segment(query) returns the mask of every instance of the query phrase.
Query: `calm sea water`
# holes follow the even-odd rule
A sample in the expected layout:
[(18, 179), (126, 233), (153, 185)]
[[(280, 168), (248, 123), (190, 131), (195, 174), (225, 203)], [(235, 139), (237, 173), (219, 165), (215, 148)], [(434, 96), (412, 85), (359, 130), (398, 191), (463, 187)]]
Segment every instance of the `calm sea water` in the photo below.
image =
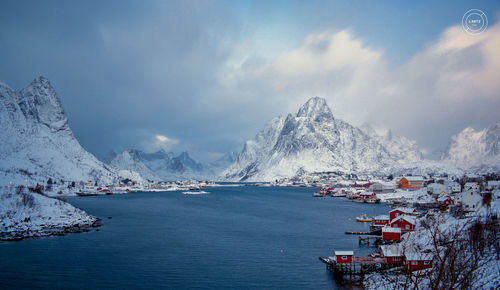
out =
[(363, 212), (370, 215), (388, 212), (388, 206), (353, 203), (341, 198), (312, 198), (311, 194), (318, 189), (310, 188), (235, 187), (208, 189), (209, 195), (185, 195), (179, 192), (144, 193), (98, 197), (77, 197), (68, 199), (71, 203), (102, 219), (104, 224), (99, 231), (0, 244), (0, 288), (100, 288), (243, 289), (256, 288), (279, 289), (334, 289), (338, 287), (332, 277), (318, 257), (332, 255), (334, 249), (345, 250), (354, 250), (356, 254), (367, 254), (375, 249), (368, 246), (359, 246), (357, 236), (346, 236), (345, 231), (367, 230), (369, 225), (356, 222), (355, 217)]

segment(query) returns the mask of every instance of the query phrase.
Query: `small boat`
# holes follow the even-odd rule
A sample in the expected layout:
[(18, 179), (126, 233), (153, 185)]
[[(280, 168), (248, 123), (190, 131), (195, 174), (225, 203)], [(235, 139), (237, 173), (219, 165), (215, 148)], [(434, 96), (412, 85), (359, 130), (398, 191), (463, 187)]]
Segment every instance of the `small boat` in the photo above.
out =
[(368, 198), (370, 199), (366, 199), (365, 202), (368, 203), (373, 204), (380, 203), (380, 199), (376, 198)]
[(361, 222), (372, 222), (373, 219), (368, 217), (366, 214), (362, 214), (361, 216), (357, 217), (356, 216), (356, 221)]

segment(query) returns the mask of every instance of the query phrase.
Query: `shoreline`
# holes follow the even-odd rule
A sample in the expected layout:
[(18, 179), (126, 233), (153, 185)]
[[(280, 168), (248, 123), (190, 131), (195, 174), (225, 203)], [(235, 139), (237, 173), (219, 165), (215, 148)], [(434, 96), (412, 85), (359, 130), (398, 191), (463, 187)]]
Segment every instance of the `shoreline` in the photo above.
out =
[(69, 234), (74, 234), (79, 233), (90, 232), (94, 229), (99, 230), (96, 228), (103, 226), (102, 219), (96, 217), (94, 222), (90, 224), (86, 223), (81, 224), (77, 224), (69, 226), (50, 226), (42, 229), (36, 230), (16, 230), (8, 232), (0, 232), (0, 242), (16, 242), (25, 240), (30, 239), (34, 239), (57, 236), (63, 236)]

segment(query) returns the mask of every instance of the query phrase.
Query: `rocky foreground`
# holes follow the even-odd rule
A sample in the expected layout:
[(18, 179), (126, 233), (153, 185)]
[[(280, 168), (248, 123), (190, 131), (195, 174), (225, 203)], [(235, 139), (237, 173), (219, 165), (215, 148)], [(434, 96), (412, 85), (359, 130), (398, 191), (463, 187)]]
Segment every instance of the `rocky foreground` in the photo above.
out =
[(0, 241), (17, 241), (27, 238), (31, 238), (82, 232), (89, 231), (91, 228), (100, 226), (100, 219), (96, 217), (92, 216), (62, 200), (49, 197), (42, 194), (30, 192), (21, 187), (2, 189), (0, 192)]

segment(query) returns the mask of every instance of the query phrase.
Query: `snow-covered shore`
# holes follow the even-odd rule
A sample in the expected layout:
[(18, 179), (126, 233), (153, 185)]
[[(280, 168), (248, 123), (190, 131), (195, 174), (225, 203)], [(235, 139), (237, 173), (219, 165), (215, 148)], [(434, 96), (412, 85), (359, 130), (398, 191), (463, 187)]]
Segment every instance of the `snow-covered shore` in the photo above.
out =
[(92, 216), (62, 200), (51, 198), (41, 194), (29, 192), (25, 189), (19, 188), (10, 188), (0, 190), (0, 240), (7, 241), (21, 240), (27, 238), (41, 237), (46, 236), (89, 231), (89, 228), (100, 226), (100, 220), (96, 217)]
[(396, 189), (394, 192), (382, 193), (378, 193), (376, 198), (379, 198), (381, 202), (385, 203), (389, 203), (396, 200), (407, 203), (418, 203), (435, 202), (435, 200), (432, 196), (428, 194), (426, 188), (421, 188), (423, 189), (409, 191), (411, 190)]
[(431, 212), (417, 220), (416, 230), (404, 235), (398, 245), (403, 253), (425, 253), (434, 256), (432, 268), (408, 273), (396, 268), (388, 270), (370, 273), (363, 278), (363, 287), (367, 289), (466, 289), (500, 289), (500, 268), (498, 242), (498, 223), (496, 217), (498, 213), (498, 202), (492, 202), (491, 208), (483, 208), (477, 212), (461, 215), (439, 212)]

